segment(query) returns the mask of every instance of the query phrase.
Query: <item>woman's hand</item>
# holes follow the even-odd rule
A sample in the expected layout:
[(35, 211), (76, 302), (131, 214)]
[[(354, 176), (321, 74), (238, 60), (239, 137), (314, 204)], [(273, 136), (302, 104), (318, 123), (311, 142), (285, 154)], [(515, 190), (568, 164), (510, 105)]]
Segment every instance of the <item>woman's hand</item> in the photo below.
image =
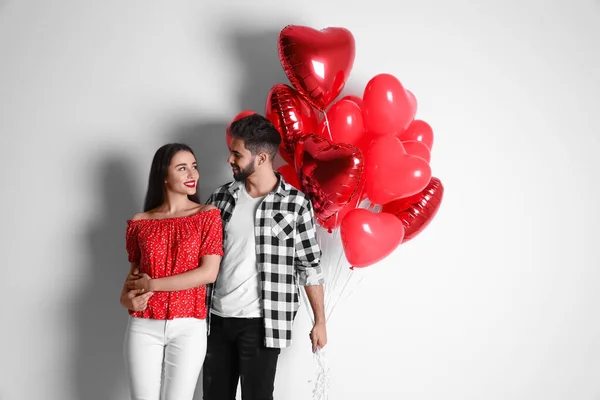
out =
[(132, 311), (137, 312), (143, 311), (147, 308), (147, 304), (149, 299), (153, 294), (153, 292), (147, 292), (142, 294), (138, 294), (137, 291), (130, 291), (125, 294), (123, 299), (121, 300), (121, 304), (126, 308)]
[(143, 273), (138, 275), (138, 279), (134, 279), (126, 281), (127, 290), (135, 290), (140, 291), (137, 293), (144, 293), (151, 292), (150, 283), (151, 279), (148, 274)]

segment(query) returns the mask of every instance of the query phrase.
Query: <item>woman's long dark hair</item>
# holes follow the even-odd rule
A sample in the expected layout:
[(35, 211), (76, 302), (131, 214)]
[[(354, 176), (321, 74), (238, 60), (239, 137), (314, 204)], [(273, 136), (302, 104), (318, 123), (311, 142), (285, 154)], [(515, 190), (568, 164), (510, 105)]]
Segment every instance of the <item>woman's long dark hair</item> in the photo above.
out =
[[(186, 151), (191, 153), (195, 157), (194, 153), (190, 147), (184, 144), (178, 143), (170, 143), (164, 145), (157, 150), (152, 161), (149, 177), (148, 186), (144, 206), (144, 212), (152, 210), (163, 204), (165, 200), (165, 181), (167, 177), (169, 166), (174, 155), (180, 151)], [(187, 195), (191, 201), (201, 204), (199, 199), (198, 192), (193, 195)]]

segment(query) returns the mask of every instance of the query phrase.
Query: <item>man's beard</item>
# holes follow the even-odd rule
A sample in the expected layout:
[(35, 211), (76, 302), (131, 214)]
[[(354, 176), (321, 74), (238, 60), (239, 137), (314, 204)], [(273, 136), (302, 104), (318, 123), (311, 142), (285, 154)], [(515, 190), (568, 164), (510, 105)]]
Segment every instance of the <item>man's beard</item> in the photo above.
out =
[(255, 172), (254, 159), (252, 159), (250, 163), (246, 168), (242, 169), (238, 167), (236, 168), (239, 168), (238, 172), (234, 172), (233, 176), (235, 181), (245, 181), (249, 176)]

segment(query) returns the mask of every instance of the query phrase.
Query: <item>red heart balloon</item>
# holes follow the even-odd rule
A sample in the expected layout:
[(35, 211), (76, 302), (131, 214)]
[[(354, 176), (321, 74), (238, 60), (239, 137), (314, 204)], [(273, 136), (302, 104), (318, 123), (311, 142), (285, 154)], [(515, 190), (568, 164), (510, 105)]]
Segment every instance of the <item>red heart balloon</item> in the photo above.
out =
[(298, 176), (294, 167), (288, 164), (285, 164), (277, 169), (277, 170), (282, 176), (285, 181), (294, 187), (299, 190), (301, 190), (301, 185), (300, 187)]
[(384, 213), (377, 214), (365, 209), (354, 209), (347, 214), (341, 224), (340, 229), (340, 234), (342, 243), (347, 260), (354, 267), (366, 267), (382, 260), (392, 253), (402, 242), (404, 235), (404, 227), (401, 221), (392, 214)]
[(279, 153), (286, 162), (293, 165), (294, 150), (296, 141), (302, 136), (308, 133), (314, 133), (317, 131), (318, 123), (317, 117), (312, 107), (304, 101), (297, 91), (285, 84), (275, 84), (268, 93), (266, 104), (266, 111), (265, 116), (271, 121), (281, 134), (282, 140)]
[(416, 98), (411, 97), (397, 78), (389, 74), (378, 74), (371, 79), (367, 84), (364, 91), (362, 108), (364, 117), (365, 128), (371, 136), (392, 135), (397, 134), (405, 130), (414, 119), (416, 111)]
[(341, 92), (349, 76), (353, 66), (355, 55), (355, 40), (350, 31), (344, 28), (336, 27), (329, 27), (321, 30), (317, 30), (306, 26), (288, 25), (280, 32), (278, 40), (279, 57), (282, 66), (293, 87), (301, 93), (305, 99), (319, 110), (324, 111)]
[(397, 199), (411, 196), (418, 193), (426, 187), (431, 178), (431, 167), (424, 159), (407, 154), (401, 141), (394, 136), (385, 135), (374, 141), (370, 146), (366, 156), (365, 173), (366, 191), (371, 202), (382, 205)]
[[(347, 204), (326, 221), (322, 222), (321, 226), (326, 229), (327, 229), (330, 234), (334, 229), (339, 228), (346, 215), (352, 210), (357, 208), (360, 204), (366, 197), (364, 190), (365, 181), (362, 179), (358, 189)], [(360, 199), (357, 197), (360, 196)]]
[(430, 152), (432, 149), (434, 138), (433, 130), (429, 124), (422, 120), (416, 119), (411, 122), (408, 128), (404, 131), (397, 135), (402, 142), (415, 140), (423, 143), (429, 148)]
[(401, 199), (385, 204), (382, 208), (382, 212), (393, 214), (401, 221), (404, 227), (405, 231), (403, 242), (407, 242), (416, 236), (427, 227), (438, 211), (443, 198), (444, 188), (442, 183), (437, 177), (432, 177), (430, 182), (424, 190), (418, 194), (405, 199)]
[(418, 107), (418, 102), (415, 95), (410, 90), (406, 89), (405, 89), (409, 102), (409, 110), (410, 114), (412, 117), (411, 122), (413, 121), (416, 115)]
[(230, 132), (230, 129), (231, 123), (247, 116), (255, 114), (255, 112), (251, 110), (245, 110), (240, 112), (231, 120), (226, 129), (226, 142), (229, 149), (232, 139)]
[(349, 100), (355, 102), (361, 109), (362, 107), (362, 98), (356, 95), (346, 95), (340, 100)]
[(364, 123), (361, 109), (355, 102), (347, 99), (341, 99), (333, 104), (326, 113), (327, 119), (322, 120), (319, 125), (318, 132), (321, 136), (330, 139), (335, 143), (344, 143), (351, 144), (356, 146), (360, 141), (364, 133)]
[(411, 141), (406, 141), (402, 142), (403, 145), (407, 154), (419, 157), (424, 159), (427, 163), (431, 163), (430, 162), (431, 157), (429, 148), (421, 141), (413, 140), (409, 140)]
[(309, 134), (300, 138), (296, 145), (295, 160), (295, 166), (302, 190), (312, 201), (316, 218), (321, 225), (334, 215), (348, 203), (358, 189), (362, 179), (364, 163), (361, 151), (354, 146), (347, 144), (335, 144), (323, 137), (316, 134)]

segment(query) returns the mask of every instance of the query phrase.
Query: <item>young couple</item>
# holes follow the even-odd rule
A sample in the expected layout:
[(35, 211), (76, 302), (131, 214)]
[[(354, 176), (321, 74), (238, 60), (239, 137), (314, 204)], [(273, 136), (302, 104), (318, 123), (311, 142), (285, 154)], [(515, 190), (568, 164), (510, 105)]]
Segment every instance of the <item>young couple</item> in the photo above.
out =
[(244, 400), (273, 399), (276, 366), (280, 350), (291, 345), (292, 326), (299, 306), (299, 286), (304, 286), (315, 317), (315, 323), (310, 334), (313, 351), (327, 343), (324, 309), (323, 276), (320, 264), (321, 251), (317, 243), (312, 205), (308, 198), (285, 181), (272, 167), (281, 141), (279, 132), (265, 117), (256, 114), (234, 121), (229, 128), (232, 138), (228, 161), (232, 168), (234, 181), (217, 189), (204, 206), (198, 199), (196, 190), (199, 177), (194, 152), (184, 144), (167, 144), (157, 151), (152, 162), (144, 211), (127, 221), (126, 242), (130, 269), (121, 294), (121, 303), (130, 313), (124, 348), (131, 398), (137, 400), (192, 400), (200, 372), (203, 366), (203, 400), (234, 400), (239, 379)]

